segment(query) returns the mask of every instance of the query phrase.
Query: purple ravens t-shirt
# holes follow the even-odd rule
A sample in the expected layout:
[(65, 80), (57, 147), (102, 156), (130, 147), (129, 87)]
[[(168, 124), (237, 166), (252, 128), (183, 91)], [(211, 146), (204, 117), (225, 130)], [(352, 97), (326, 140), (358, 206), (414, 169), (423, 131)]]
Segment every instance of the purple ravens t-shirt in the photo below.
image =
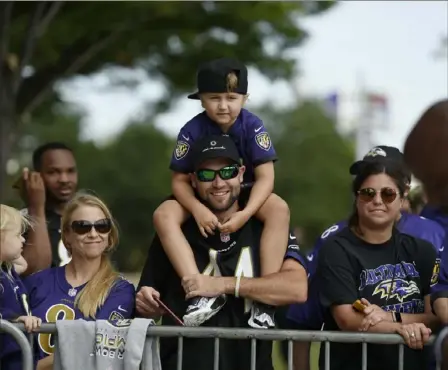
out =
[[(0, 319), (7, 320), (14, 320), (21, 316), (27, 316), (30, 311), (26, 289), (20, 278), (12, 267), (11, 274), (7, 273), (6, 267), (2, 265), (0, 269)], [(1, 333), (0, 336), (0, 366), (2, 370), (22, 370), (21, 350), (18, 344), (9, 334)]]
[[(43, 322), (55, 322), (58, 320), (73, 320), (77, 319), (94, 320), (90, 318), (85, 318), (81, 312), (73, 306), (77, 294), (84, 288), (85, 284), (74, 288), (68, 283), (65, 277), (65, 266), (47, 269), (36, 273), (24, 279), (24, 283), (28, 290), (30, 306), (34, 316), (41, 318)], [(119, 278), (111, 290), (103, 305), (96, 313), (96, 319), (101, 320), (105, 320), (128, 319), (133, 318), (135, 305), (135, 289), (133, 285), (122, 277)], [(38, 334), (38, 340), (39, 360), (54, 352), (54, 341), (51, 334)]]
[[(287, 316), (294, 324), (301, 328), (311, 330), (320, 330), (323, 324), (323, 312), (320, 306), (319, 299), (319, 291), (316, 285), (316, 279), (313, 279), (317, 266), (317, 260), (319, 251), (329, 236), (332, 236), (347, 227), (347, 221), (342, 221), (333, 225), (324, 232), (317, 240), (313, 249), (307, 256), (308, 262), (309, 290), (307, 303), (291, 305), (288, 311)], [(397, 225), (398, 230), (402, 233), (425, 240), (431, 243), (439, 253), (444, 248), (445, 238), (445, 231), (438, 223), (420, 216), (412, 214), (406, 212), (402, 212), (402, 216)]]
[[(255, 181), (254, 174), (254, 168), (259, 165), (272, 161), (277, 161), (277, 156), (269, 136), (260, 118), (243, 108), (237, 119), (226, 134), (232, 138), (238, 149), (246, 169), (244, 176), (244, 182), (247, 183)], [(190, 155), (194, 142), (206, 136), (223, 134), (222, 130), (215, 122), (210, 119), (204, 111), (193, 118), (183, 126), (178, 135), (176, 146), (171, 159), (170, 168), (173, 171), (187, 174), (193, 172)]]
[(427, 206), (422, 210), (421, 215), (426, 218), (434, 221), (438, 223), (442, 227), (443, 227), (446, 233), (446, 237), (444, 245), (439, 250), (440, 256), (439, 254), (438, 266), (436, 266), (436, 271), (434, 271), (434, 279), (437, 280), (437, 284), (432, 287), (432, 301), (438, 298), (448, 298), (448, 248), (446, 248), (448, 245), (448, 210), (444, 211), (438, 208)]

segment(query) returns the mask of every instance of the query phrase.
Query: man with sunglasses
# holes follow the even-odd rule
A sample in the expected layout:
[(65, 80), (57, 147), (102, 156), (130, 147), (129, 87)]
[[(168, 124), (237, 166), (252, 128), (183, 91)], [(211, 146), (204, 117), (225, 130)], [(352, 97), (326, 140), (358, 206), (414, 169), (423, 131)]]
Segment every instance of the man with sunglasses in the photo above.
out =
[[(343, 220), (328, 228), (317, 240), (312, 251), (307, 256), (308, 262), (309, 284), (309, 296), (306, 303), (292, 305), (287, 312), (287, 319), (283, 322), (283, 326), (304, 330), (321, 330), (324, 321), (322, 308), (319, 301), (319, 290), (314, 276), (316, 271), (318, 254), (322, 246), (327, 239), (345, 229), (348, 224), (347, 220)], [(445, 237), (445, 231), (435, 222), (407, 212), (402, 211), (396, 225), (399, 230), (404, 233), (429, 241), (438, 251), (443, 249)], [(391, 161), (402, 164), (405, 170), (406, 176), (406, 182), (410, 184), (412, 175), (405, 167), (403, 155), (398, 148), (387, 146), (378, 146), (373, 148), (365, 155), (363, 159), (354, 163), (350, 168), (350, 175), (357, 175), (366, 164), (379, 161)], [(310, 343), (302, 342), (296, 342), (295, 347), (296, 354), (300, 352), (301, 356), (296, 356), (300, 362), (297, 370), (309, 370), (309, 355)], [(383, 200), (386, 204), (395, 199), (396, 193), (389, 194), (385, 189), (381, 194)], [(376, 195), (367, 190), (361, 195), (367, 200), (374, 197)]]
[[(307, 281), (304, 258), (293, 234), (289, 234), (289, 241), (281, 271), (268, 276), (260, 277), (260, 242), (263, 226), (254, 216), (237, 232), (221, 236), (218, 232), (205, 238), (200, 232), (193, 217), (183, 225), (183, 231), (192, 248), (195, 260), (202, 274), (184, 277), (181, 281), (175, 272), (166, 255), (157, 236), (150, 247), (146, 263), (142, 273), (137, 296), (137, 310), (141, 316), (155, 318), (164, 313), (155, 299), (158, 298), (178, 316), (182, 316), (187, 308), (186, 299), (197, 296), (216, 297), (213, 316), (202, 325), (220, 327), (249, 327), (251, 308), (254, 301), (276, 306), (305, 301), (307, 294)], [(194, 172), (191, 176), (193, 186), (198, 197), (222, 222), (240, 209), (238, 202), (245, 167), (241, 165), (239, 153), (233, 141), (226, 135), (208, 136), (194, 145)], [(250, 368), (251, 354), (251, 343), (246, 340), (220, 340), (219, 359), (219, 368), (223, 370), (246, 370)], [(190, 369), (208, 370), (214, 367), (214, 341), (210, 339), (189, 339), (183, 341), (183, 368)], [(177, 369), (177, 338), (163, 338), (161, 342), (161, 357), (163, 370)], [(260, 341), (257, 345), (256, 370), (272, 370), (272, 342)], [(172, 317), (164, 315), (162, 321), (162, 325), (176, 325), (177, 323)]]

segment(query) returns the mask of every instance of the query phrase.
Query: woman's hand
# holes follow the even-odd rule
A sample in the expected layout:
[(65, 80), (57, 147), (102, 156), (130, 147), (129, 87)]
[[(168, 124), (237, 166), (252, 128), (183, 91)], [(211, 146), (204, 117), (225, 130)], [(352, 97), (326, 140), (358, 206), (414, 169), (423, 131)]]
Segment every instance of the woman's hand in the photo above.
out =
[(366, 331), (372, 326), (374, 326), (383, 321), (393, 322), (392, 313), (385, 311), (380, 307), (376, 305), (372, 304), (366, 299), (362, 298), (360, 302), (366, 306), (363, 312), (365, 316), (358, 331)]
[(397, 333), (402, 336), (407, 346), (413, 349), (422, 349), (424, 345), (428, 341), (431, 334), (431, 329), (427, 328), (424, 324), (418, 323), (414, 323), (410, 324), (406, 324), (402, 325), (397, 329)]

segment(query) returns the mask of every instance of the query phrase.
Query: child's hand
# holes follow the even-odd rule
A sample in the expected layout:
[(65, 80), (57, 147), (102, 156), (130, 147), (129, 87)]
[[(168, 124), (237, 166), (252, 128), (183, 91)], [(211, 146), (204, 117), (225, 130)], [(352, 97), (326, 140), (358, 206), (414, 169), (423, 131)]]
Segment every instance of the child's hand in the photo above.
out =
[(208, 234), (213, 235), (216, 228), (220, 226), (218, 219), (208, 208), (201, 204), (201, 205), (196, 208), (192, 213), (196, 221), (202, 235), (206, 238), (208, 237)]
[(225, 223), (219, 226), (219, 229), (221, 233), (232, 233), (240, 229), (249, 219), (248, 215), (243, 211), (239, 211), (235, 213), (225, 222)]
[(16, 321), (19, 322), (23, 322), (28, 333), (30, 333), (40, 327), (43, 321), (39, 318), (34, 316), (19, 316)]

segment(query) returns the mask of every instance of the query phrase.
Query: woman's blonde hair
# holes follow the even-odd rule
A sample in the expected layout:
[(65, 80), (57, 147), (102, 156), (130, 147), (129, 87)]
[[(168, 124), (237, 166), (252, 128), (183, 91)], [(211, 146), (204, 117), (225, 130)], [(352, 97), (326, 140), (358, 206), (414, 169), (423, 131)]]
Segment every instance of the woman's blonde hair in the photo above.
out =
[(237, 75), (233, 72), (232, 72), (227, 75), (226, 80), (227, 92), (232, 92), (237, 89), (238, 85), (238, 79)]
[(75, 300), (75, 305), (85, 317), (90, 317), (94, 319), (97, 311), (104, 303), (119, 275), (112, 265), (110, 258), (110, 254), (118, 244), (119, 236), (117, 224), (113, 219), (110, 211), (104, 202), (94, 195), (86, 193), (77, 193), (69, 202), (66, 206), (63, 213), (61, 222), (62, 226), (62, 240), (67, 249), (71, 253), (70, 245), (67, 244), (67, 233), (71, 231), (71, 217), (75, 210), (83, 206), (97, 207), (102, 211), (107, 218), (111, 220), (112, 226), (111, 230), (108, 236), (108, 246), (101, 257), (100, 267), (98, 271), (77, 296)]
[[(0, 243), (3, 244), (4, 234), (6, 231), (10, 231), (19, 233), (23, 234), (28, 228), (32, 226), (31, 220), (27, 215), (22, 213), (18, 210), (12, 207), (0, 203)], [(0, 266), (5, 265), (9, 275), (10, 275), (12, 267), (11, 261), (2, 261), (0, 258)], [(0, 256), (1, 259), (1, 253)]]

